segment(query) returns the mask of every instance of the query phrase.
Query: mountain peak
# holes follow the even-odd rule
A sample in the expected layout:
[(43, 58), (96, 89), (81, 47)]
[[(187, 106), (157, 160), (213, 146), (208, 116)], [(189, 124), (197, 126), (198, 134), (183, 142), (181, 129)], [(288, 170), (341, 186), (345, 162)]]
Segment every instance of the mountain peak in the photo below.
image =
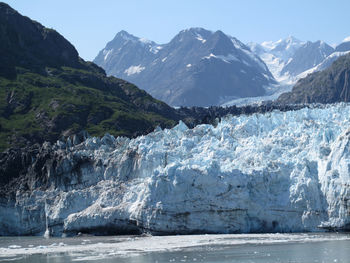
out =
[(183, 41), (187, 42), (191, 42), (194, 40), (202, 42), (204, 44), (207, 40), (213, 33), (212, 31), (207, 30), (203, 28), (197, 27), (191, 27), (193, 28), (188, 28), (180, 31), (171, 41), (172, 43), (183, 42)]
[(295, 37), (291, 35), (289, 35), (286, 39), (285, 37), (285, 41), (288, 42), (302, 42), (300, 40)]
[[(263, 95), (266, 91), (264, 87), (270, 84), (274, 84), (274, 79), (264, 63), (243, 44), (237, 39), (225, 34), (219, 30), (214, 32), (201, 28), (190, 28), (181, 31), (168, 43), (155, 47), (162, 51), (150, 54), (148, 45), (143, 45), (120, 42), (120, 46), (114, 45), (109, 45), (99, 53), (94, 61), (106, 70), (107, 74), (121, 77), (136, 84), (157, 98), (175, 106), (204, 106), (219, 105), (223, 102), (234, 97), (242, 97)], [(242, 85), (246, 89), (241, 89)]]
[(261, 46), (268, 50), (272, 50), (279, 51), (287, 49), (289, 49), (292, 47), (299, 46), (304, 43), (300, 40), (291, 35), (289, 35), (289, 36), (283, 39), (279, 39), (278, 41), (266, 41), (261, 43)]
[(157, 45), (156, 43), (148, 39), (144, 38), (140, 38), (133, 35), (124, 30), (123, 30), (119, 32), (118, 32), (113, 40), (113, 41), (117, 41), (121, 39), (123, 40), (121, 41), (126, 41), (139, 42), (143, 44), (152, 45)]
[(227, 36), (223, 31), (219, 30), (218, 30), (213, 33), (215, 34), (223, 37), (227, 37)]
[[(191, 28), (185, 29), (179, 32), (177, 35), (177, 37), (178, 35), (180, 40), (184, 38), (182, 37), (189, 38), (194, 38), (198, 40), (202, 41), (202, 43), (205, 43), (207, 38), (209, 38), (213, 33), (212, 31), (204, 29), (204, 28), (197, 27), (193, 27)], [(175, 37), (176, 39), (176, 36)]]
[(138, 37), (136, 37), (133, 35), (124, 30), (121, 30), (121, 31), (117, 33), (114, 39), (114, 40), (122, 38), (120, 39), (122, 39), (126, 41), (130, 40), (133, 41), (138, 40)]
[(213, 33), (212, 31), (199, 27), (192, 27), (190, 28), (185, 29), (179, 32), (182, 33), (200, 33), (198, 34), (203, 33)]

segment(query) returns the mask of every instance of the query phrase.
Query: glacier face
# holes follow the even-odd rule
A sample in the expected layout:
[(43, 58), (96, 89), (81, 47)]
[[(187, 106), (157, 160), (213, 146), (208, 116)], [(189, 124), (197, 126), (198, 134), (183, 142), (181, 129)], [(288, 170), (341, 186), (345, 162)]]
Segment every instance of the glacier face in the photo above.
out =
[(52, 235), (67, 233), (102, 231), (115, 234), (124, 232), (181, 233), (291, 232), (302, 231), (317, 231), (321, 228), (350, 229), (350, 104), (338, 104), (323, 108), (303, 109), (294, 111), (224, 117), (217, 126), (201, 125), (189, 130), (182, 122), (172, 129), (158, 129), (146, 136), (142, 136), (135, 139), (117, 138), (107, 135), (102, 138), (89, 138), (81, 144), (74, 146), (69, 140), (65, 143), (61, 141), (52, 147), (56, 157), (55, 165), (48, 161), (45, 175), (49, 183), (45, 189), (39, 187), (31, 192), (18, 190), (13, 201), (0, 202), (0, 234), (39, 234), (45, 232), (47, 224)]

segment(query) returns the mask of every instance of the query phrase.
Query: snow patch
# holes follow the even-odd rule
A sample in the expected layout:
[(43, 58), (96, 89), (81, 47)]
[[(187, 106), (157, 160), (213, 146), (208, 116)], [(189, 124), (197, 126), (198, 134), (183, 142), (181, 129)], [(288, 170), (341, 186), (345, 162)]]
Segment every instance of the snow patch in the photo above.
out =
[(207, 42), (205, 41), (207, 40), (203, 38), (200, 34), (196, 33), (196, 39), (202, 42), (203, 43)]
[(188, 68), (192, 66), (191, 64), (187, 64), (186, 67)]
[(266, 75), (268, 74), (263, 73), (262, 75), (266, 78), (264, 79), (270, 80), (271, 79), (270, 76)]
[(209, 55), (202, 58), (202, 59), (206, 59), (217, 58), (217, 56), (212, 53), (209, 54)]
[(139, 41), (144, 44), (152, 44), (152, 41), (149, 40), (145, 38), (139, 38)]
[(123, 72), (129, 76), (134, 74), (138, 74), (144, 70), (146, 68), (141, 66), (142, 65), (139, 65), (135, 66), (131, 66)]
[(236, 49), (244, 49), (244, 47), (242, 43), (240, 41), (233, 37), (231, 37), (231, 41)]
[(154, 53), (152, 54), (157, 54), (163, 47), (158, 45), (154, 46), (155, 45), (151, 46), (149, 50), (150, 50), (150, 52)]
[(234, 61), (240, 61), (235, 55), (231, 54), (225, 55), (227, 56), (221, 55), (215, 55), (212, 53), (209, 54), (209, 55), (202, 58), (203, 59), (210, 59), (212, 58), (219, 59), (226, 63), (230, 63)]
[(133, 43), (138, 43), (146, 47), (147, 48), (149, 48), (149, 51), (154, 54), (157, 54), (162, 47), (163, 46), (159, 45), (152, 41), (148, 39), (144, 38), (139, 38), (127, 33), (128, 32), (121, 32), (120, 35), (126, 42), (130, 41)]
[(104, 61), (106, 61), (108, 57), (113, 51), (113, 49), (108, 50), (104, 49), (103, 52), (104, 57)]

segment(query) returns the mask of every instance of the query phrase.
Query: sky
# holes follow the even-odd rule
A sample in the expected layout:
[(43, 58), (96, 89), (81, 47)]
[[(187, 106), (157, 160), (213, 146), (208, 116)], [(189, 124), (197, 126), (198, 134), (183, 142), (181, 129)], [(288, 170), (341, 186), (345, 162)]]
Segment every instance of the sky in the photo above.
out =
[(74, 45), (83, 59), (92, 61), (98, 53), (119, 31), (124, 30), (136, 36), (146, 38), (161, 44), (169, 42), (179, 31), (192, 27), (202, 27), (213, 31), (221, 30), (225, 33), (235, 37), (245, 43), (252, 42), (274, 41), (292, 35), (298, 39), (311, 41), (322, 40), (330, 44), (340, 43), (344, 38), (350, 36), (350, 21), (349, 16), (350, 0), (4, 0), (22, 14), (35, 20), (47, 27), (55, 29)]

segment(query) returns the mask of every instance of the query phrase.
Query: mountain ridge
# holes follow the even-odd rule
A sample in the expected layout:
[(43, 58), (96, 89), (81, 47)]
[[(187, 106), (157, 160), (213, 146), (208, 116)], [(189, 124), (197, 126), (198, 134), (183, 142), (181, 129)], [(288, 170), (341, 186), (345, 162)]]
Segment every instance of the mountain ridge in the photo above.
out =
[(333, 48), (322, 40), (314, 41), (316, 42), (306, 41), (302, 41), (292, 36), (274, 42), (272, 41), (265, 41), (260, 44), (252, 42), (248, 43), (248, 45), (254, 53), (260, 56), (268, 66), (274, 76), (280, 83), (295, 84), (300, 79), (313, 72), (321, 70), (326, 68), (340, 56), (350, 51), (350, 39), (346, 38), (340, 43)]
[[(248, 47), (238, 40), (225, 34), (219, 30), (214, 32), (200, 28), (190, 28), (181, 31), (168, 43), (160, 45), (156, 44), (157, 52), (150, 52), (149, 47), (145, 48), (138, 40), (138, 47), (127, 41), (122, 45), (116, 45), (113, 49), (114, 54), (108, 56), (107, 60), (112, 57), (116, 59), (105, 62), (103, 55), (112, 50), (111, 45), (112, 41), (117, 42), (116, 38), (107, 44), (105, 49), (101, 50), (94, 61), (105, 69), (108, 74), (116, 75), (126, 79), (136, 84), (157, 98), (176, 106), (203, 106), (218, 105), (221, 101), (229, 97), (256, 96), (266, 93), (264, 87), (276, 82), (262, 60), (253, 54)], [(136, 53), (139, 60), (135, 59)]]

